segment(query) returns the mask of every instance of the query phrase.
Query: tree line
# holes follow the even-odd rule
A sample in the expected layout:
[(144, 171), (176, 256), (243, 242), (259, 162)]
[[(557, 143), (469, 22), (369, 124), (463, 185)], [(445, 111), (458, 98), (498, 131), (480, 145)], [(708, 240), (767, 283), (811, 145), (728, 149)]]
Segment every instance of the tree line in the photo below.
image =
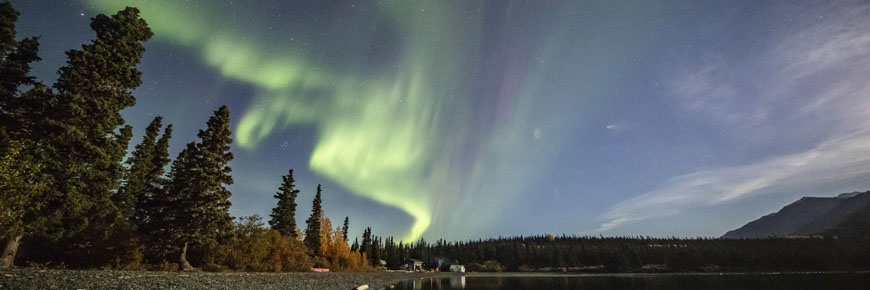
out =
[(339, 270), (369, 270), (364, 254), (350, 251), (346, 241), (349, 219), (345, 219), (343, 228), (334, 229), (322, 211), (320, 185), (303, 236), (297, 228), (295, 218), (297, 194), (291, 169), (274, 197), (278, 200), (267, 229), (259, 216), (232, 218), (229, 213), (231, 192), (225, 187), (234, 183), (228, 163), (233, 159), (229, 109), (225, 106), (218, 108), (197, 135), (197, 140), (187, 144), (173, 161), (169, 156), (169, 141), (173, 134), (172, 123), (164, 126), (162, 117), (155, 117), (147, 127), (142, 140), (124, 161), (133, 128), (121, 117), (121, 111), (136, 104), (132, 91), (141, 84), (141, 73), (136, 68), (146, 50), (143, 44), (154, 35), (137, 9), (129, 7), (110, 16), (99, 14), (90, 21), (97, 38), (78, 49), (66, 51), (67, 64), (59, 69), (56, 82), (48, 86), (30, 74), (31, 64), (39, 60), (37, 36), (17, 40), (15, 26), (19, 14), (8, 2), (0, 3), (0, 164), (0, 239), (4, 242), (0, 268), (8, 268), (14, 264), (88, 268), (105, 266), (132, 269), (192, 270), (196, 266), (213, 270), (301, 271), (316, 267), (329, 267)]
[(514, 272), (736, 272), (777, 271), (853, 271), (870, 269), (870, 244), (866, 238), (844, 237), (735, 239), (703, 238), (604, 237), (543, 235), (537, 236), (501, 237), (493, 239), (452, 242), (441, 240), (431, 243), (422, 240), (412, 243), (397, 242), (391, 237), (383, 238), (372, 236), (369, 228), (359, 250), (366, 254), (373, 265), (384, 259), (388, 269), (404, 269), (403, 264), (409, 259), (418, 259), (424, 262), (424, 268), (434, 270), (448, 270), (449, 265), (462, 264), (470, 271)]

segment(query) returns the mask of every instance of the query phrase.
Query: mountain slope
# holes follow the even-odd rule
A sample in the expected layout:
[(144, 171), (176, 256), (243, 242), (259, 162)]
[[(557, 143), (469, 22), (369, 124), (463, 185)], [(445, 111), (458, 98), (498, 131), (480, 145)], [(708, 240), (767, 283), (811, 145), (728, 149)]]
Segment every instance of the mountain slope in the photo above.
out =
[(825, 198), (815, 197), (806, 197), (786, 206), (778, 212), (770, 214), (749, 223), (740, 228), (727, 232), (722, 238), (742, 238), (781, 237), (797, 235), (807, 235), (857, 232), (861, 231), (852, 227), (861, 226), (863, 220), (855, 215), (870, 207), (870, 192), (844, 193), (836, 197)]
[(865, 206), (844, 219), (844, 221), (833, 227), (828, 228), (818, 233), (828, 236), (841, 236), (864, 237), (870, 237), (870, 205), (865, 205)]

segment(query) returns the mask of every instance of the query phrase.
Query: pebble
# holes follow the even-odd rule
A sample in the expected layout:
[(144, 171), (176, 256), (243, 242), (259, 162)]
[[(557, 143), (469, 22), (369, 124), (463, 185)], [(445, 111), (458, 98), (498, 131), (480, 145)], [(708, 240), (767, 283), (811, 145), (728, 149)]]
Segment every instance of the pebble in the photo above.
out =
[(373, 289), (368, 285), (374, 285), (374, 289), (383, 289), (399, 281), (434, 275), (432, 274), (372, 272), (368, 273), (244, 273), (235, 272), (225, 273), (210, 273), (148, 272), (97, 270), (40, 270), (21, 268), (0, 271), (0, 289), (85, 289), (89, 290), (110, 289), (283, 289), (322, 290)]

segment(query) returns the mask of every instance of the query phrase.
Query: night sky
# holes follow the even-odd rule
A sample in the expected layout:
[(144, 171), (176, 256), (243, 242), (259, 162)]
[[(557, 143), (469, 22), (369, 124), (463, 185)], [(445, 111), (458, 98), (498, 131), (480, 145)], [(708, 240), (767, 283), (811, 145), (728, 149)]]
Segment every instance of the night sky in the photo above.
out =
[(592, 1), (228, 1), (12, 0), (20, 13), (18, 37), (40, 35), (42, 61), (35, 66), (36, 76), (50, 84), (65, 61), (64, 52), (92, 40), (89, 19), (99, 13), (111, 14), (127, 6), (137, 6), (155, 34), (142, 61), (143, 85), (135, 91), (137, 105), (122, 112), (135, 134), (129, 148), (140, 142), (145, 126), (157, 114), (175, 126), (170, 150), (173, 158), (221, 104), (229, 105), (233, 120), (233, 215), (268, 215), (276, 200), (272, 196), (288, 169), (295, 169), (300, 194), (297, 221), (301, 224), (308, 216), (317, 183), (324, 186), (324, 210), (335, 226), (350, 215), (352, 237), (370, 225), (376, 235), (451, 240), (545, 233), (591, 235), (714, 236), (776, 210), (802, 196), (828, 196), (870, 188), (870, 3), (863, 1)]

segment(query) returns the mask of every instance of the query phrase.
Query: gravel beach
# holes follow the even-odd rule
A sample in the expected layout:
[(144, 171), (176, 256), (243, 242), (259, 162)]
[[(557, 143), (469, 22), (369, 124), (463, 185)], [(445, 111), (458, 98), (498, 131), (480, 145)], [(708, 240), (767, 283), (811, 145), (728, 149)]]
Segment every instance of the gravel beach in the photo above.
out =
[(369, 285), (371, 289), (384, 289), (390, 285), (399, 281), (422, 277), (438, 276), (440, 274), (426, 273), (386, 273), (382, 272), (366, 273), (244, 273), (172, 272), (147, 272), (96, 270), (53, 270), (15, 269), (0, 272), (0, 289), (166, 289), (287, 289), (348, 290), (360, 285)]

